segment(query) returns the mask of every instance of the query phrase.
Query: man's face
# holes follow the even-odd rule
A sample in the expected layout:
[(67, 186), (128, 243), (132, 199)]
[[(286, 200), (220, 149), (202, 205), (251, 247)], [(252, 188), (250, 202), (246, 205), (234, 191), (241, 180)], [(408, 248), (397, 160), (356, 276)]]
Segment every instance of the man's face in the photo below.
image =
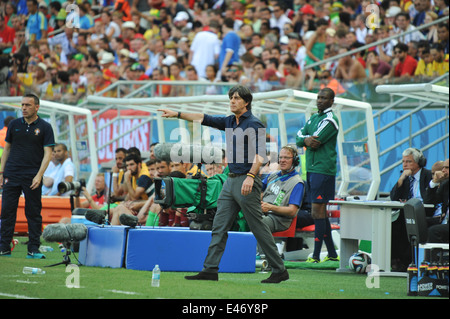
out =
[(285, 149), (283, 149), (280, 151), (279, 160), (279, 166), (282, 171), (288, 171), (292, 167), (294, 158), (291, 152)]
[(25, 119), (32, 119), (36, 116), (39, 109), (39, 105), (36, 105), (34, 99), (34, 98), (29, 97), (26, 97), (22, 98), (22, 107), (21, 105), (22, 114)]
[(149, 166), (148, 167), (149, 174), (152, 179), (157, 176), (157, 173), (156, 164), (153, 164)]
[(407, 26), (408, 28), (408, 24), (409, 24), (407, 19), (403, 16), (400, 16), (396, 18), (396, 22), (399, 28), (403, 30), (406, 30)]
[(397, 57), (400, 61), (404, 61), (406, 57), (407, 53), (408, 52), (404, 52), (398, 48), (394, 49), (394, 55), (396, 59)]
[(334, 100), (329, 92), (322, 90), (318, 93), (317, 98), (317, 109), (318, 107), (319, 111), (323, 111), (327, 109), (333, 105), (334, 101)]
[(438, 37), (440, 41), (447, 41), (449, 37), (449, 33), (448, 29), (444, 26), (438, 28)]
[(403, 170), (411, 170), (413, 174), (417, 173), (418, 172), (420, 168), (418, 164), (418, 163), (415, 162), (413, 155), (409, 155), (407, 156), (403, 156), (402, 162)]
[(105, 189), (106, 183), (105, 185), (105, 180), (104, 176), (96, 176), (94, 184), (96, 190), (101, 191), (104, 189)]
[(129, 160), (131, 161), (126, 161), (126, 167), (128, 171), (130, 171), (132, 176), (137, 176), (139, 172), (141, 163), (137, 163), (133, 160)]
[(164, 161), (162, 161), (156, 163), (156, 167), (157, 173), (160, 178), (168, 176), (170, 172), (170, 168), (168, 164)]
[(170, 165), (170, 170), (171, 172), (178, 171), (185, 174), (186, 172), (184, 164), (176, 162), (171, 162)]
[(115, 154), (115, 159), (116, 165), (119, 169), (124, 168), (124, 165), (125, 153), (124, 153), (120, 151)]
[(239, 95), (236, 91), (230, 99), (230, 111), (235, 114), (238, 115), (240, 115), (246, 112), (247, 111), (246, 106), (247, 108), (248, 103), (243, 100)]
[(444, 53), (443, 51), (439, 51), (433, 48), (433, 49), (430, 50), (430, 53), (434, 61), (438, 62), (439, 63), (443, 62), (444, 58)]
[(54, 154), (55, 160), (56, 160), (61, 163), (66, 159), (67, 153), (62, 146), (56, 146), (54, 149)]
[(448, 159), (444, 161), (444, 166), (443, 164), (442, 172), (443, 172), (445, 177), (448, 178), (449, 178), (449, 159)]

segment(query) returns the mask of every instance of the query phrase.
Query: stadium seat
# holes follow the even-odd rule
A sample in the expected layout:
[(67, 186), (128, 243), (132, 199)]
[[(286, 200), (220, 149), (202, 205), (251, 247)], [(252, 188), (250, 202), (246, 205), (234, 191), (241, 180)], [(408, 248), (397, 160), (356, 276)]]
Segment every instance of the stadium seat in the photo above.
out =
[(274, 237), (295, 237), (296, 227), (297, 220), (297, 216), (295, 216), (292, 221), (291, 225), (290, 226), (287, 230), (283, 231), (277, 232), (272, 233)]

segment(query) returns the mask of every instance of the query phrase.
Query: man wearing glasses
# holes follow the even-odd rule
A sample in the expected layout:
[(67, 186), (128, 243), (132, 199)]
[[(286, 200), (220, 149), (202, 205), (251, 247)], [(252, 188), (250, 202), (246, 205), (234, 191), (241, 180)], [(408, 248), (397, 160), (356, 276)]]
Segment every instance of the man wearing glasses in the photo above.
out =
[(394, 55), (393, 66), (389, 74), (389, 77), (403, 78), (406, 77), (414, 76), (415, 70), (417, 66), (417, 61), (411, 56), (407, 54), (408, 50), (408, 46), (403, 43), (398, 43), (394, 48)]
[(280, 171), (272, 173), (264, 179), (262, 189), (263, 191), (261, 205), (262, 211), (265, 215), (263, 218), (263, 222), (268, 225), (272, 233), (286, 230), (290, 227), (292, 220), (296, 215), (299, 208), (302, 204), (304, 192), (304, 182), (298, 173), (295, 169), (299, 164), (298, 153), (295, 146), (287, 145), (281, 148), (279, 159), (279, 165)]

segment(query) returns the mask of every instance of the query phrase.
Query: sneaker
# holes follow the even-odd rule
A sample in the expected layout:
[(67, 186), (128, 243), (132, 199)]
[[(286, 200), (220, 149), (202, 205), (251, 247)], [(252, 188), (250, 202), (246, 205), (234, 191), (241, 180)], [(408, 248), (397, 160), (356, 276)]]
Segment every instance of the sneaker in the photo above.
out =
[(321, 261), (315, 258), (310, 257), (305, 261), (308, 263), (318, 263)]
[(11, 257), (11, 251), (9, 250), (5, 251), (0, 251), (0, 257)]
[(335, 257), (331, 257), (327, 256), (320, 262), (324, 263), (322, 262), (333, 261), (337, 261), (341, 260), (339, 258), (339, 256)]
[(188, 280), (205, 280), (214, 281), (218, 281), (218, 273), (212, 273), (200, 271), (197, 275), (189, 276), (185, 276), (185, 279)]
[(29, 259), (44, 259), (46, 258), (45, 255), (39, 252), (28, 252), (26, 258)]
[(280, 273), (272, 273), (269, 278), (266, 279), (261, 281), (261, 283), (281, 283), (279, 282), (285, 281), (289, 279), (289, 275), (287, 270), (285, 268), (285, 271)]

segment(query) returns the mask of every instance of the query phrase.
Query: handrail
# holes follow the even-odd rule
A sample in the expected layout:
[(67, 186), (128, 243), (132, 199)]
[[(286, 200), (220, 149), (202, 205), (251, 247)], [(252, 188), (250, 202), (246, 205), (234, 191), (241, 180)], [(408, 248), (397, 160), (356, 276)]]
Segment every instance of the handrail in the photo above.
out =
[[(404, 36), (411, 33), (416, 32), (429, 27), (436, 24), (440, 24), (442, 22), (449, 20), (449, 16), (445, 16), (441, 18), (427, 24), (422, 25), (415, 28), (415, 29), (400, 33), (389, 37), (363, 46), (358, 48), (353, 49), (344, 53), (338, 54), (332, 57), (327, 58), (317, 62), (304, 66), (304, 70), (310, 69), (332, 61), (334, 61), (346, 56), (351, 55), (378, 45), (386, 43), (390, 41)], [(302, 72), (302, 83), (304, 83), (305, 77), (305, 72)]]

